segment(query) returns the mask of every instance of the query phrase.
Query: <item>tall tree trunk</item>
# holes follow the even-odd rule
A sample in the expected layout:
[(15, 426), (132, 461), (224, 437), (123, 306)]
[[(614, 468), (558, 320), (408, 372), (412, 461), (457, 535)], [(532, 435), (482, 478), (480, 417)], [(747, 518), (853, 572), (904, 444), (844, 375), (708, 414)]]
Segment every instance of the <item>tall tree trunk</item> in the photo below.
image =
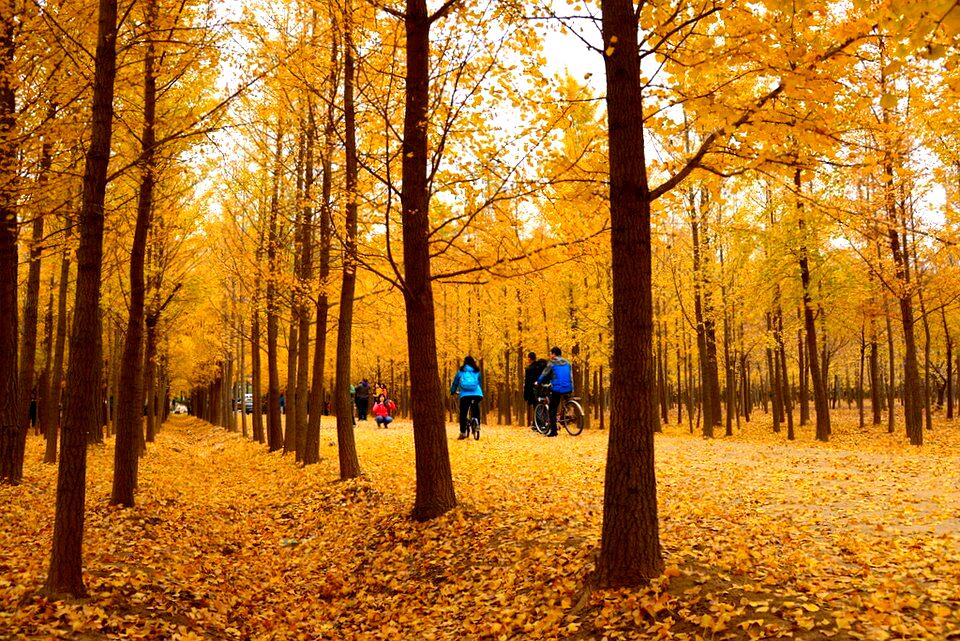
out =
[(787, 368), (787, 362), (783, 337), (783, 316), (780, 304), (780, 289), (779, 284), (776, 289), (775, 330), (775, 336), (779, 357), (780, 381), (782, 388), (781, 396), (783, 405), (783, 412), (787, 426), (787, 440), (794, 440), (795, 436), (792, 408), (792, 391)]
[[(335, 398), (340, 478), (347, 479), (357, 477), (361, 472), (356, 451), (350, 395), (352, 332), (357, 259), (356, 254), (357, 219), (358, 213), (356, 130), (354, 96), (354, 84), (355, 78), (354, 59), (352, 2), (348, 1), (345, 8), (344, 85), (344, 106), (346, 161), (346, 211), (342, 282), (340, 299), (335, 374)], [(413, 55), (408, 49), (408, 56)]]
[(429, 185), (427, 176), (428, 144), (427, 134), (430, 74), (429, 69), (430, 47), (429, 33), (432, 21), (440, 16), (428, 16), (426, 0), (407, 0), (405, 17), (406, 54), (406, 76), (402, 163), (401, 205), (402, 209), (404, 274), (403, 290), (407, 320), (407, 339), (410, 373), (410, 388), (415, 446), (416, 494), (413, 517), (419, 520), (429, 520), (446, 512), (456, 505), (446, 434), (437, 354), (435, 316), (430, 259)]
[(151, 313), (146, 319), (146, 340), (143, 364), (143, 385), (146, 395), (146, 405), (147, 411), (145, 437), (146, 442), (154, 442), (156, 433), (157, 398), (156, 381), (157, 359), (157, 331), (158, 315)]
[(712, 414), (714, 405), (712, 397), (715, 390), (711, 382), (704, 302), (704, 280), (701, 253), (700, 226), (696, 210), (695, 193), (691, 191), (690, 199), (691, 211), (691, 227), (693, 251), (693, 269), (695, 318), (697, 334), (698, 359), (701, 383), (701, 401), (703, 417), (702, 427), (704, 436), (709, 438), (713, 436), (713, 430), (716, 420)]
[(780, 368), (778, 352), (773, 348), (776, 344), (776, 334), (771, 312), (765, 312), (765, 318), (768, 341), (773, 342), (774, 346), (767, 346), (766, 351), (768, 366), (768, 377), (772, 399), (772, 411), (773, 431), (779, 434), (783, 417), (783, 405), (782, 388), (780, 380)]
[(865, 427), (864, 394), (864, 385), (866, 342), (864, 326), (861, 325), (860, 346), (859, 370), (857, 382), (857, 399), (859, 427), (862, 431)]
[(268, 373), (268, 432), (267, 437), (269, 451), (282, 449), (284, 442), (279, 404), (279, 396), (280, 390), (278, 362), (279, 303), (277, 299), (276, 280), (279, 273), (279, 268), (277, 256), (280, 176), (282, 170), (283, 138), (282, 124), (278, 121), (275, 158), (272, 181), (272, 190), (269, 209), (267, 248), (268, 271), (266, 289)]
[(663, 564), (660, 547), (654, 462), (654, 433), (658, 426), (657, 407), (649, 394), (636, 395), (635, 390), (652, 388), (652, 295), (650, 197), (644, 157), (642, 92), (636, 15), (632, 0), (601, 0), (603, 43), (610, 43), (605, 58), (609, 151), (614, 340), (612, 366), (617, 384), (612, 387), (612, 411), (606, 466), (601, 547), (597, 570), (599, 584), (606, 586), (628, 586), (644, 583), (662, 572)]
[(95, 61), (91, 136), (85, 164), (82, 203), (79, 217), (80, 243), (77, 253), (78, 274), (70, 342), (70, 358), (67, 375), (61, 458), (58, 470), (56, 511), (50, 564), (44, 590), (49, 595), (67, 594), (78, 598), (86, 595), (82, 574), (82, 545), (84, 521), (87, 434), (95, 428), (96, 416), (89, 406), (90, 400), (97, 397), (101, 364), (97, 356), (97, 342), (93, 333), (98, 330), (104, 223), (104, 202), (112, 132), (114, 84), (116, 69), (117, 0), (99, 0), (97, 45)]
[(309, 113), (305, 137), (305, 152), (301, 242), (300, 271), (297, 282), (299, 295), (298, 306), (298, 337), (299, 341), (296, 386), (292, 418), (296, 427), (295, 437), (296, 461), (303, 461), (305, 452), (308, 423), (308, 395), (309, 391), (310, 339), (311, 310), (308, 304), (310, 287), (313, 271), (313, 209), (311, 201), (312, 197), (313, 171), (313, 146), (314, 142), (312, 108), (311, 102), (308, 106)]
[[(142, 408), (144, 392), (142, 371), (143, 351), (144, 312), (146, 289), (144, 266), (153, 200), (154, 180), (156, 83), (154, 69), (154, 47), (152, 35), (148, 35), (148, 39), (144, 62), (144, 122), (142, 136), (141, 176), (136, 219), (129, 266), (130, 292), (127, 325), (119, 382), (113, 478), (111, 504), (133, 507), (138, 468), (139, 440), (138, 431), (142, 429)], [(156, 17), (156, 0), (147, 0), (147, 33), (152, 34), (152, 27)]]
[(16, 106), (14, 79), (17, 73), (13, 68), (15, 60), (15, 36), (19, 20), (14, 3), (8, 2), (2, 5), (0, 16), (0, 483), (19, 484), (22, 474), (22, 458), (20, 442), (25, 439), (26, 431), (21, 432), (20, 405), (21, 398), (18, 381), (18, 249), (17, 245), (18, 223), (18, 191), (17, 178), (18, 150), (15, 142)]
[(800, 238), (799, 261), (802, 289), (804, 332), (806, 340), (807, 364), (810, 370), (813, 387), (816, 418), (816, 439), (825, 442), (829, 439), (830, 428), (829, 402), (826, 385), (826, 378), (821, 369), (821, 365), (818, 355), (818, 346), (815, 321), (810, 291), (811, 285), (806, 234), (806, 222), (804, 217), (803, 202), (799, 196), (801, 188), (801, 169), (797, 167), (794, 174), (794, 183), (798, 196), (796, 205), (798, 216), (798, 225)]
[(880, 386), (880, 374), (879, 351), (875, 318), (870, 318), (870, 334), (871, 338), (870, 343), (869, 368), (871, 399), (872, 421), (873, 425), (879, 425), (882, 420), (882, 413), (883, 403)]
[[(324, 401), (324, 381), (328, 314), (329, 310), (328, 289), (330, 273), (330, 257), (332, 234), (332, 208), (331, 204), (332, 184), (332, 159), (335, 131), (336, 114), (335, 110), (337, 87), (338, 46), (335, 34), (331, 46), (330, 70), (328, 79), (330, 96), (324, 130), (324, 148), (322, 164), (319, 276), (320, 290), (317, 298), (315, 330), (316, 336), (313, 365), (313, 377), (311, 382), (309, 419), (307, 430), (304, 458), (304, 464), (313, 464), (319, 461), (319, 448), (321, 421)], [(335, 27), (331, 32), (336, 33)]]
[[(50, 375), (50, 392), (47, 397), (45, 408), (41, 408), (41, 414), (47, 417), (45, 426), (46, 444), (44, 458), (44, 463), (55, 463), (57, 459), (57, 444), (59, 428), (61, 423), (61, 410), (63, 379), (63, 372), (66, 342), (67, 306), (68, 288), (71, 262), (70, 258), (71, 252), (68, 246), (70, 234), (67, 230), (64, 241), (65, 247), (62, 253), (60, 273), (58, 287), (57, 320), (53, 364)], [(69, 219), (66, 223), (68, 231), (70, 226)]]
[(941, 306), (941, 315), (943, 326), (946, 345), (945, 380), (946, 404), (946, 420), (952, 420), (954, 412), (953, 367), (952, 356), (953, 348), (952, 339), (947, 322), (945, 313), (945, 309)]
[(291, 309), (291, 319), (288, 328), (287, 353), (287, 374), (285, 386), (283, 391), (285, 399), (283, 413), (284, 432), (283, 447), (284, 454), (296, 451), (296, 423), (295, 419), (296, 391), (299, 339), (298, 338), (299, 316), (298, 304), (294, 303)]
[(891, 318), (888, 310), (886, 310), (886, 326), (888, 350), (888, 356), (889, 378), (887, 386), (888, 426), (888, 433), (893, 433), (895, 429), (895, 414), (896, 380), (895, 354), (893, 334)]

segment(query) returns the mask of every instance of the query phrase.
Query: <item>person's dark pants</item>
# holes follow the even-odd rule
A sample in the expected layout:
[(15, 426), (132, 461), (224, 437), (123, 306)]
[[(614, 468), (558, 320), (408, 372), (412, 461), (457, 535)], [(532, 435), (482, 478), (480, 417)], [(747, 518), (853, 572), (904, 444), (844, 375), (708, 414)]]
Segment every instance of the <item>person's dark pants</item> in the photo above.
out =
[(357, 411), (358, 415), (358, 420), (365, 421), (367, 416), (369, 400), (368, 398), (357, 398), (355, 402), (356, 402)]
[(550, 434), (557, 434), (557, 413), (561, 400), (568, 396), (568, 393), (551, 391), (549, 399), (549, 422)]
[(460, 396), (459, 417), (460, 433), (468, 433), (467, 419), (468, 411), (470, 412), (472, 418), (480, 419), (480, 414), (479, 405), (482, 399), (480, 396)]

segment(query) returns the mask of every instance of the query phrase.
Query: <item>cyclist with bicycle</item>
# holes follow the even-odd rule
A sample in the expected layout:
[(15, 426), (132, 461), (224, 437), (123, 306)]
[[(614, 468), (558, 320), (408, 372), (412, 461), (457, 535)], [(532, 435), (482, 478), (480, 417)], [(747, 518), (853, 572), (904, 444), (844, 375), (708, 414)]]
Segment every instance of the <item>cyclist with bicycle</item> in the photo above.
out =
[(481, 375), (480, 370), (474, 358), (469, 355), (464, 358), (463, 364), (452, 381), (450, 392), (452, 396), (458, 393), (460, 397), (459, 408), (459, 421), (460, 433), (457, 440), (467, 439), (471, 430), (468, 421), (468, 413), (479, 422), (480, 416), (479, 404), (483, 397)]
[(541, 385), (550, 384), (549, 409), (549, 430), (546, 436), (557, 437), (557, 411), (563, 398), (574, 392), (571, 363), (562, 357), (562, 350), (558, 347), (553, 347), (550, 351), (551, 357), (542, 373), (537, 379), (537, 383)]

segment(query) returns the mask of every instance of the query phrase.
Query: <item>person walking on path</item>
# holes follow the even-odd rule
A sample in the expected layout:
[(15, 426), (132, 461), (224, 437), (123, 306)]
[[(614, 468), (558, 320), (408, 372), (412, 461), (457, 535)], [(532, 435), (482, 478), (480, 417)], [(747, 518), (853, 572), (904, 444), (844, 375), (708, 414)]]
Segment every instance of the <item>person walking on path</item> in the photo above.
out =
[(545, 368), (538, 378), (537, 383), (542, 385), (551, 384), (549, 403), (549, 431), (547, 436), (552, 437), (557, 436), (557, 410), (562, 399), (566, 396), (573, 393), (572, 369), (570, 363), (562, 357), (562, 350), (558, 347), (552, 347), (550, 360)]
[(377, 398), (372, 410), (375, 417), (375, 422), (381, 427), (386, 428), (393, 420), (392, 414), (396, 409), (396, 404), (391, 400), (387, 398), (384, 394), (380, 394)]
[(357, 410), (357, 417), (359, 421), (365, 421), (367, 417), (371, 387), (366, 379), (362, 379), (355, 389), (355, 402)]
[(451, 395), (459, 394), (459, 424), (460, 432), (457, 440), (466, 439), (469, 434), (468, 413), (479, 421), (480, 416), (479, 405), (483, 397), (481, 374), (476, 362), (472, 356), (468, 355), (464, 359), (463, 365), (459, 369), (452, 382), (450, 391)]
[(532, 417), (533, 409), (538, 404), (538, 396), (536, 388), (537, 384), (537, 380), (547, 365), (547, 361), (543, 359), (537, 359), (535, 352), (531, 351), (527, 355), (527, 365), (525, 369), (525, 374), (523, 392), (523, 397), (528, 406), (528, 418), (532, 429), (536, 429), (533, 423)]

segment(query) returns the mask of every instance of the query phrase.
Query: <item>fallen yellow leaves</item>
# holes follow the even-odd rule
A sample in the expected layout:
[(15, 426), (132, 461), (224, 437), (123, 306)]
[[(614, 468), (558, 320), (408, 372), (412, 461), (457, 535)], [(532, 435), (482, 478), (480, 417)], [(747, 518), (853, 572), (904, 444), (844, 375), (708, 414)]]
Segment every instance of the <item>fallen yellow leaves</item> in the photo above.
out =
[(359, 426), (356, 433), (365, 478), (337, 483), (336, 449), (326, 429), (321, 464), (305, 469), (238, 437), (190, 419), (178, 419), (168, 425), (142, 461), (138, 507), (127, 511), (108, 507), (112, 447), (91, 449), (85, 558), (90, 600), (54, 604), (36, 595), (44, 575), (51, 532), (55, 468), (40, 465), (41, 442), (30, 439), (25, 484), (0, 491), (0, 638), (157, 639), (788, 639), (945, 639), (960, 633), (960, 528), (957, 523), (960, 466), (948, 444), (960, 441), (955, 427), (938, 426), (923, 452), (871, 446), (866, 452), (845, 448), (844, 420), (837, 420), (835, 442), (827, 446), (787, 445), (754, 434), (710, 442), (672, 432), (657, 438), (662, 530), (667, 565), (663, 576), (642, 590), (589, 591), (588, 580), (598, 544), (605, 434), (589, 431), (577, 439), (546, 440), (521, 429), (488, 427), (481, 441), (452, 442), (451, 455), (461, 508), (427, 524), (406, 518), (414, 491), (413, 445), (408, 424), (388, 431)]

